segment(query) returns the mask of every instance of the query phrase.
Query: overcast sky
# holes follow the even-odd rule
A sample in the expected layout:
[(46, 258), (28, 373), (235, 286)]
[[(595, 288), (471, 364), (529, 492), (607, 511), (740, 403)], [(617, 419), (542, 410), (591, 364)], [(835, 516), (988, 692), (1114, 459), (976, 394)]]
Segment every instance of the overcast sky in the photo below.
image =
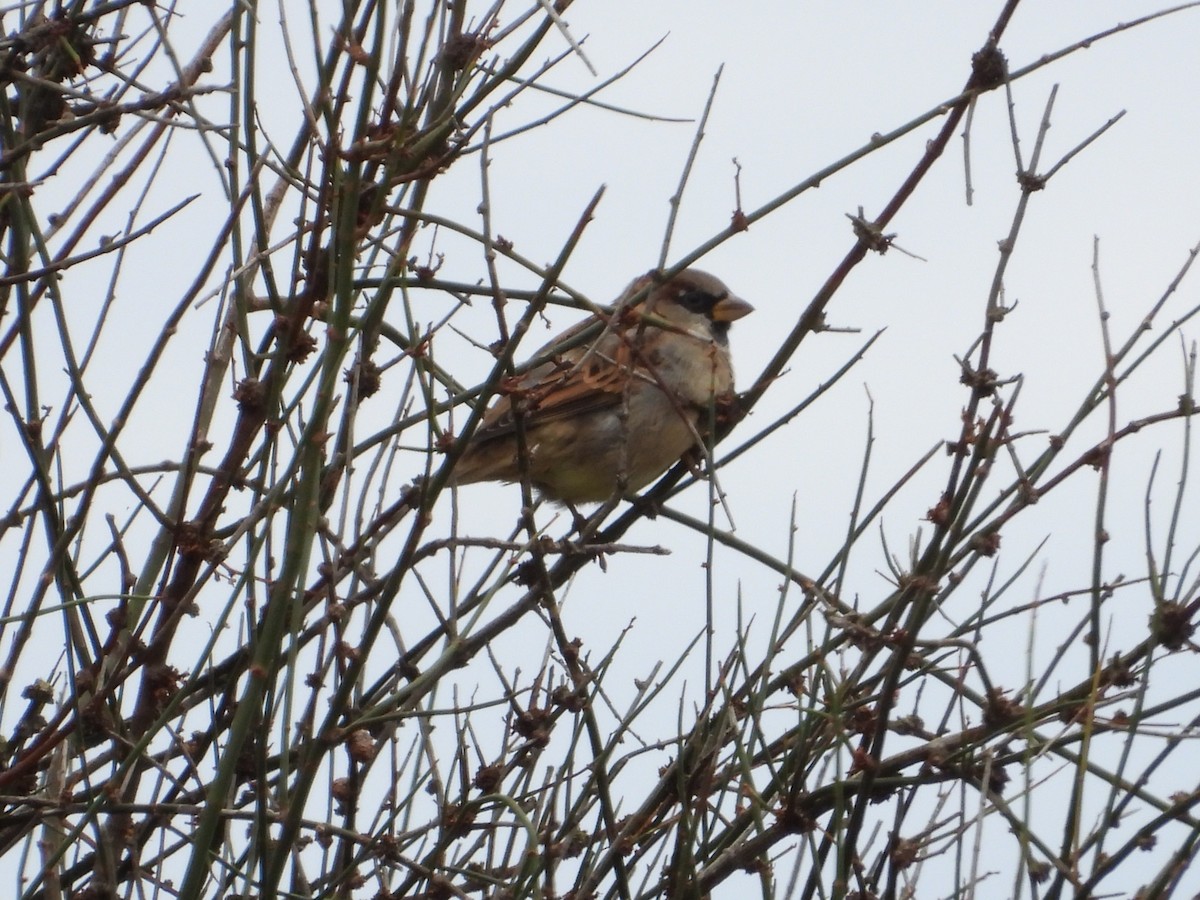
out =
[[(971, 57), (994, 20), (997, 4), (753, 3), (730, 13), (728, 3), (631, 3), (573, 5), (567, 20), (603, 77), (627, 64), (661, 38), (663, 43), (637, 68), (603, 95), (607, 102), (660, 116), (696, 118), (719, 68), (724, 72), (677, 226), (671, 258), (676, 260), (726, 226), (734, 206), (734, 157), (741, 165), (742, 207), (751, 211), (825, 166), (954, 96), (966, 81)], [(922, 260), (893, 251), (860, 264), (830, 306), (830, 323), (860, 332), (810, 337), (790, 370), (729, 444), (796, 402), (832, 373), (870, 333), (887, 329), (863, 365), (795, 423), (769, 454), (749, 456), (722, 475), (740, 537), (782, 553), (793, 498), (799, 506), (797, 553), (804, 569), (820, 569), (841, 540), (867, 432), (868, 389), (875, 402), (875, 451), (867, 494), (874, 498), (936, 441), (954, 436), (965, 397), (954, 356), (964, 354), (980, 329), (985, 299), (1018, 197), (1005, 97), (998, 91), (980, 100), (971, 132), (974, 202), (966, 205), (962, 140), (957, 139), (889, 228), (899, 245)], [(1030, 154), (1052, 85), (1059, 85), (1043, 170), (1122, 110), (1126, 117), (1061, 171), (1033, 201), (1006, 284), (1007, 299), (1020, 305), (1000, 331), (994, 368), (1026, 379), (1016, 427), (1058, 431), (1096, 379), (1103, 357), (1091, 268), (1095, 237), (1099, 239), (1104, 288), (1115, 341), (1121, 342), (1174, 276), (1200, 237), (1197, 106), (1188, 99), (1200, 73), (1194, 42), (1200, 34), (1200, 11), (1190, 11), (1102, 41), (1013, 85), (1023, 153)], [(595, 188), (608, 185), (603, 202), (565, 276), (596, 298), (614, 297), (632, 276), (656, 264), (672, 194), (694, 134), (694, 125), (642, 122), (601, 110), (581, 109), (548, 128), (495, 148), (491, 172), (494, 227), (534, 260), (550, 261)], [(778, 338), (853, 244), (847, 213), (880, 211), (941, 123), (936, 120), (792, 202), (713, 252), (701, 263), (758, 307), (732, 334), (740, 381), (752, 382)], [(1014, 69), (1157, 6), (1157, 3), (1025, 4), (1001, 46)], [(676, 549), (672, 560), (628, 559), (616, 564), (601, 588), (615, 629), (634, 614), (700, 626), (704, 612), (685, 603), (648, 605), (613, 583), (657, 577), (668, 564), (703, 585), (692, 538), (666, 523), (648, 523), (638, 534)], [(1076, 521), (1078, 532), (1052, 525), (1052, 501), (1025, 538), (1033, 543), (1055, 530), (1046, 590), (1077, 580), (1090, 551), (1090, 520)], [(1170, 407), (1182, 389), (1180, 355), (1173, 349), (1155, 375), (1132, 384), (1122, 401), (1122, 417)], [(939, 460), (935, 474), (884, 519), (896, 553), (933, 503), (944, 472)], [(551, 81), (582, 89), (595, 83), (582, 64), (569, 59)], [(735, 565), (720, 569), (723, 589), (732, 597), (746, 570)], [(1140, 505), (1144, 478), (1128, 478), (1129, 500)], [(683, 505), (702, 511), (705, 493), (698, 487)], [(1076, 512), (1094, 485), (1063, 503)], [(466, 275), (473, 261), (460, 255), (452, 263)], [(481, 488), (505, 504), (505, 488)], [(652, 645), (659, 631), (651, 628), (638, 633)], [(464, 189), (463, 216), (477, 195)]]
[[(593, 193), (606, 185), (605, 195), (564, 275), (565, 282), (604, 302), (658, 262), (669, 206), (716, 75), (722, 75), (667, 259), (673, 263), (723, 229), (734, 211), (738, 160), (742, 209), (750, 213), (834, 162), (957, 96), (1001, 6), (999, 2), (716, 2), (712, 0), (576, 0), (565, 18), (599, 76), (574, 57), (560, 62), (545, 83), (580, 93), (658, 47), (599, 99), (647, 118), (586, 106), (490, 151), (493, 228), (527, 258), (554, 260)], [(853, 271), (828, 309), (829, 324), (850, 330), (809, 336), (790, 368), (722, 449), (730, 450), (825, 382), (875, 331), (884, 332), (861, 365), (761, 450), (748, 454), (720, 474), (737, 536), (815, 576), (843, 542), (865, 450), (872, 399), (874, 442), (864, 501), (869, 506), (931, 446), (956, 436), (967, 397), (957, 366), (979, 332), (999, 252), (1019, 197), (1005, 93), (997, 90), (980, 99), (970, 133), (973, 203), (967, 204), (960, 136), (888, 228), (903, 251), (871, 256)], [(1001, 325), (991, 366), (1003, 377), (1025, 377), (1014, 430), (1056, 433), (1064, 427), (1104, 367), (1092, 266), (1097, 239), (1112, 339), (1122, 344), (1200, 242), (1200, 8), (1099, 41), (1011, 86), (1022, 152), (1028, 160), (1052, 86), (1059, 85), (1042, 172), (1121, 111), (1122, 120), (1068, 164), (1033, 198), (1004, 290), (1015, 312)], [(757, 308), (733, 328), (732, 345), (740, 385), (753, 383), (778, 341), (855, 242), (847, 213), (879, 214), (942, 123), (936, 118), (754, 224), (699, 262)], [(704, 538), (661, 518), (640, 524), (627, 539), (671, 549), (670, 557), (624, 555), (584, 571), (566, 596), (565, 621), (591, 651), (602, 652), (622, 635), (621, 675), (605, 682), (620, 707), (658, 660), (671, 660), (708, 622)], [(212, 163), (197, 153), (196, 162), (152, 191), (147, 207), (165, 208), (193, 190), (205, 194), (194, 208), (129, 249), (145, 282), (121, 294), (127, 325), (102, 342), (114, 384), (133, 376), (143, 358), (126, 350), (157, 333), (156, 297), (180, 297), (199, 266), (196, 234), (213, 234), (207, 214), (224, 209)], [(1004, 534), (1001, 576), (1010, 576), (1041, 541), (1049, 540), (1015, 604), (1090, 583), (1095, 479), (1085, 473)], [(1125, 444), (1115, 462), (1107, 577), (1144, 574), (1143, 501), (1153, 452), (1163, 449), (1167, 489), (1180, 479), (1181, 428), (1174, 426)], [(1013, 70), (1165, 4), (1143, 1), (1031, 2), (1023, 3), (1000, 45)], [(779, 578), (720, 548), (712, 570), (717, 656), (733, 647), (739, 616), (758, 618), (751, 641), (762, 641), (779, 599)], [(146, 459), (177, 456), (195, 411), (184, 385), (197, 379), (213, 311), (203, 306), (181, 326), (198, 337), (172, 380), (157, 382), (162, 424), (145, 432)], [(1178, 341), (1120, 394), (1119, 423), (1172, 408), (1184, 385)], [(880, 522), (891, 553), (903, 557), (946, 479), (944, 454), (899, 497)], [(288, 148), (297, 129), (294, 90), (286, 65), (263, 48), (262, 122), (266, 137)], [(461, 530), (471, 535), (507, 532), (520, 506), (517, 488), (484, 484), (461, 491)], [(436, 182), (429, 209), (477, 225), (479, 158), (473, 155)], [(879, 536), (863, 542), (845, 600), (872, 605), (888, 592)], [(446, 253), (445, 278), (469, 282), (486, 278), (480, 248), (442, 233), (433, 249)], [(495, 133), (525, 123), (560, 103), (529, 94), (496, 116)], [(464, 344), (439, 347), (468, 384), (485, 374), (492, 360)], [(1156, 334), (1200, 299), (1193, 276), (1156, 323)], [(530, 672), (539, 662), (515, 631), (495, 652)], [(697, 517), (707, 515), (707, 491), (698, 484), (672, 504)], [(984, 647), (985, 656), (1024, 647), (1028, 623), (1016, 622), (1013, 645)], [(509, 287), (536, 287), (534, 275), (502, 264)], [(398, 400), (393, 394), (364, 412), (386, 425)], [(702, 685), (704, 660), (698, 654), (678, 677)], [(1200, 520), (1191, 519), (1180, 536), (1188, 549), (1200, 542)], [(1078, 449), (1104, 435), (1101, 416), (1080, 435)], [(41, 203), (75, 188), (50, 182), (38, 194)], [(278, 12), (260, 3), (263, 32), (277, 27)], [(122, 397), (119, 391), (96, 401), (111, 414)], [(569, 325), (578, 315), (558, 310), (552, 328)], [(1144, 624), (1149, 607), (1138, 607), (1130, 619)], [(1182, 335), (1193, 342), (1200, 328), (1189, 322)], [(530, 351), (553, 332), (531, 335)], [(568, 45), (554, 34), (546, 52)], [(175, 31), (182, 52), (191, 32)], [(295, 38), (307, 19), (290, 23)]]

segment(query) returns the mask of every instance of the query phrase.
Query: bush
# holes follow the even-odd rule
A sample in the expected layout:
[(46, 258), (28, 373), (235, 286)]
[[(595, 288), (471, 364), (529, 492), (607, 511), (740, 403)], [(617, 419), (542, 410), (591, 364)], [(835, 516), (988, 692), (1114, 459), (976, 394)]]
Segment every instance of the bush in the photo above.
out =
[[(658, 78), (698, 87), (710, 74), (656, 69), (655, 53), (584, 75), (606, 48), (561, 18), (597, 16), (595, 4), (314, 4), (311, 10), (175, 9), (118, 0), (11, 11), (3, 47), (3, 351), (6, 599), (3, 615), (3, 870), (20, 897), (203, 896), (547, 897), (856, 896), (1164, 896), (1200, 884), (1189, 868), (1200, 832), (1189, 749), (1197, 720), (1192, 671), (1197, 526), (1188, 489), (1195, 358), (1188, 252), (1166, 275), (1137, 263), (1142, 307), (1109, 301), (1095, 244), (1093, 312), (1016, 298), (1013, 283), (1042, 298), (1067, 294), (1032, 264), (1065, 252), (1036, 210), (1079, 218), (1054, 192), (1109, 140), (1115, 108), (1063, 146), (1048, 139), (1055, 92), (1031, 132), (1024, 87), (1134, 34), (1166, 44), (1192, 20), (1169, 12), (1011, 55), (1012, 1), (959, 56), (958, 88), (760, 201), (763, 147), (710, 121), (722, 72), (698, 121), (686, 126), (635, 101)], [(741, 394), (706, 417), (708, 446), (637, 495), (572, 512), (538, 500), (531, 486), (453, 486), (452, 471), (483, 401), (512, 392), (535, 334), (605, 308), (575, 271), (613, 289), (648, 269), (671, 270), (727, 260), (729, 283), (759, 307), (732, 335)], [(776, 85), (764, 50), (756, 118), (806, 116), (817, 143), (845, 146), (847, 133), (803, 105), (838, 80), (803, 66), (805, 86)], [(1015, 202), (991, 272), (953, 263), (993, 249), (961, 229), (963, 176), (943, 153), (963, 130), (968, 201)], [(1123, 180), (1157, 175), (1128, 160), (1105, 168), (1081, 173), (1084, 195), (1111, 206)], [(608, 217), (586, 144), (599, 144), (627, 219)], [(687, 162), (677, 187), (619, 171)], [(619, 22), (639, 44), (652, 44), (654, 8)], [(895, 74), (854, 59), (871, 89), (886, 94)], [(826, 210), (884, 182), (891, 200)], [(672, 197), (666, 229), (650, 214), (646, 196)], [(752, 32), (764, 47), (804, 39), (782, 29)], [(808, 144), (775, 146), (798, 170), (812, 154)], [(652, 231), (662, 239), (646, 258), (621, 260)], [(854, 324), (891, 317), (896, 338)], [(933, 209), (901, 234), (899, 214)], [(847, 385), (866, 370), (869, 395)]]

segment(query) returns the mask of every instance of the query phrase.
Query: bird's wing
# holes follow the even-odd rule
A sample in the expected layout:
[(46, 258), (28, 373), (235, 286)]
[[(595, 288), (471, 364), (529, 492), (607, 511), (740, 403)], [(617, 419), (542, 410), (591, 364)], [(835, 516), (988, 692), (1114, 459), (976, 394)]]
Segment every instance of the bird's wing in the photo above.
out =
[(539, 366), (522, 378), (516, 390), (501, 398), (488, 410), (473, 438), (477, 441), (485, 441), (513, 433), (516, 422), (513, 410), (513, 399), (524, 404), (524, 425), (531, 428), (546, 423), (614, 407), (623, 402), (630, 377), (647, 377), (634, 374), (636, 354), (627, 343), (627, 336), (610, 334), (582, 353), (577, 351), (566, 358)]

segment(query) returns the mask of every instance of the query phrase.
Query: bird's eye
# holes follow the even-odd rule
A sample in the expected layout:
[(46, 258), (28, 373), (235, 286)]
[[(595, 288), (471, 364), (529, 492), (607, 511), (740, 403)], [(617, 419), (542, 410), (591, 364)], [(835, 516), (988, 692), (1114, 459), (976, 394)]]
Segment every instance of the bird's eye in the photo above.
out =
[(708, 315), (720, 298), (701, 290), (695, 289), (682, 292), (677, 299), (678, 304), (690, 312)]

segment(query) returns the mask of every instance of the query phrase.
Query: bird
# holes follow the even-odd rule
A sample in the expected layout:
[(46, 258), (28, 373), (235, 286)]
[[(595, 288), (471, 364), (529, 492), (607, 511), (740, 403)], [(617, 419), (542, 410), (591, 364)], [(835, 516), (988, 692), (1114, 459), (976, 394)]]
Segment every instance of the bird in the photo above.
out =
[[(601, 502), (641, 489), (702, 443), (712, 408), (733, 398), (734, 377), (728, 339), (731, 324), (754, 310), (713, 275), (690, 267), (665, 280), (654, 270), (632, 281), (612, 308), (587, 318), (542, 347), (532, 359), (547, 359), (507, 383), (467, 440), (450, 478), (456, 486), (487, 481), (514, 483), (527, 479), (543, 498), (573, 508), (580, 504)], [(597, 336), (580, 344), (581, 336), (591, 331)]]

